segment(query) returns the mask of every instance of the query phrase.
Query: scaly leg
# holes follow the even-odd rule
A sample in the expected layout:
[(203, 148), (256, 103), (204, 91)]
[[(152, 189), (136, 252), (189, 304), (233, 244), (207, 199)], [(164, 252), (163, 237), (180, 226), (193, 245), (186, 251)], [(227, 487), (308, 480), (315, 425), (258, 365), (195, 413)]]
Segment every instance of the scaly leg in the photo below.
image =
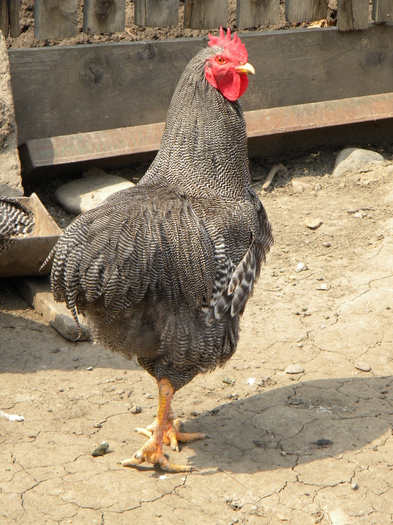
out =
[[(198, 432), (192, 433), (181, 432), (181, 423), (180, 419), (176, 418), (171, 408), (170, 407), (164, 432), (163, 441), (164, 445), (170, 445), (173, 451), (179, 451), (179, 442), (184, 443), (206, 438), (206, 434)], [(156, 431), (158, 424), (157, 417), (153, 424), (150, 425), (145, 428), (135, 428), (137, 432), (150, 438)]]
[(171, 444), (173, 449), (178, 450), (178, 441), (190, 441), (194, 439), (199, 439), (206, 436), (200, 433), (192, 434), (187, 434), (179, 432), (180, 424), (179, 420), (174, 420), (170, 405), (174, 389), (169, 379), (163, 378), (158, 382), (159, 398), (159, 403), (156, 421), (151, 425), (149, 430), (140, 432), (149, 437), (149, 439), (141, 449), (135, 453), (133, 457), (122, 461), (122, 465), (128, 467), (137, 467), (145, 462), (160, 466), (164, 471), (171, 472), (190, 472), (192, 467), (184, 465), (178, 465), (170, 463), (164, 455), (162, 450), (163, 442)]

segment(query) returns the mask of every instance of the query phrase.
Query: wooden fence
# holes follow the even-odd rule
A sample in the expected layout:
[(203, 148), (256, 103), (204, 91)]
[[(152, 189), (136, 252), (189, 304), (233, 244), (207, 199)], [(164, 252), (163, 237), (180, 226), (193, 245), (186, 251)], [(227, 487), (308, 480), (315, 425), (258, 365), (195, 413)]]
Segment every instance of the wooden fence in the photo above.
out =
[[(200, 29), (209, 29), (228, 25), (228, 0), (184, 0), (181, 10), (179, 0), (134, 0), (135, 24), (142, 26), (169, 26), (178, 24), (181, 12), (183, 26), (187, 28)], [(74, 36), (78, 33), (77, 15), (78, 11), (78, 0), (35, 0), (35, 37), (40, 40), (63, 38)], [(83, 0), (83, 32), (88, 33), (111, 33), (125, 31), (126, 0)], [(280, 0), (236, 0), (236, 24), (238, 29), (254, 28), (263, 25), (274, 25), (279, 22)], [(367, 29), (370, 15), (370, 0), (338, 0), (337, 17), (338, 29), (342, 31)], [(326, 18), (328, 10), (328, 0), (285, 0), (285, 19), (291, 24), (309, 22)], [(0, 28), (5, 36), (18, 37), (20, 33), (19, 20), (20, 0), (0, 0)], [(374, 23), (381, 24), (389, 22), (392, 9), (392, 0), (373, 0), (371, 16)]]

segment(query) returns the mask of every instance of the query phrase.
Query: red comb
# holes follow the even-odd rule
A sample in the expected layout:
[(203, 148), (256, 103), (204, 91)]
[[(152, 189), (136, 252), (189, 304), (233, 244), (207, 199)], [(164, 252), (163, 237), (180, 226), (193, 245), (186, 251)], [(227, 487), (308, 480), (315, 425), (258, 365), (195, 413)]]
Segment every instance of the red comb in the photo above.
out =
[(231, 38), (231, 32), (229, 26), (227, 30), (226, 35), (223, 28), (221, 25), (220, 30), (220, 36), (214, 36), (209, 33), (209, 41), (208, 45), (211, 47), (218, 46), (237, 55), (241, 63), (246, 63), (248, 59), (248, 54), (245, 45), (241, 43), (240, 39), (235, 32), (232, 40)]

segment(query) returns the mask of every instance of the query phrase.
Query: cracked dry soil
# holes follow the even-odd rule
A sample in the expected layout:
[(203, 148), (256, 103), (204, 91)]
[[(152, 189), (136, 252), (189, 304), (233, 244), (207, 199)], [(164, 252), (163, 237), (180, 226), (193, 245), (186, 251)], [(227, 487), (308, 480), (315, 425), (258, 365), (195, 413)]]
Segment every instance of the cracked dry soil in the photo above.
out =
[[(145, 438), (132, 431), (153, 421), (156, 408), (156, 383), (139, 366), (90, 343), (71, 343), (64, 340), (19, 298), (9, 281), (1, 280), (0, 411), (25, 416), (24, 423), (0, 419), (0, 525), (17, 524), (105, 525), (136, 524), (178, 525), (209, 524), (389, 524), (393, 517), (393, 356), (392, 352), (393, 280), (393, 172), (391, 163), (375, 171), (349, 174), (339, 179), (331, 175), (333, 156), (321, 163), (316, 152), (303, 160), (286, 163), (290, 174), (278, 178), (272, 191), (261, 196), (274, 228), (275, 243), (244, 317), (238, 352), (225, 368), (197, 378), (176, 395), (173, 408), (184, 418), (186, 430), (207, 432), (212, 438), (187, 445), (178, 453), (167, 450), (174, 461), (192, 463), (198, 470), (188, 475), (126, 469), (117, 464), (140, 447)], [(110, 442), (109, 454), (93, 458), (90, 452), (104, 440)], [(305, 219), (322, 219), (321, 227), (311, 231), (304, 224)], [(286, 366), (296, 364), (304, 373), (286, 374)], [(303, 192), (295, 192), (291, 180), (302, 183)], [(267, 170), (253, 162), (254, 176)], [(299, 261), (306, 264), (309, 270), (296, 273)]]

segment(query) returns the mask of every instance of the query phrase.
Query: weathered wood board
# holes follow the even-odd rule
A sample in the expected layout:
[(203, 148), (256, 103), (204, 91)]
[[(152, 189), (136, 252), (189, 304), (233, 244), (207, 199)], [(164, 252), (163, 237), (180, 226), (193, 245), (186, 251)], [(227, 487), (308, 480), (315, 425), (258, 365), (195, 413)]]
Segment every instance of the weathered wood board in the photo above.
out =
[(184, 28), (205, 29), (209, 29), (221, 26), (226, 26), (228, 18), (228, 0), (185, 0), (184, 19)]
[(338, 8), (337, 12), (338, 28), (341, 31), (362, 30), (368, 28), (369, 4), (369, 0), (338, 0)]
[(76, 35), (78, 31), (77, 26), (77, 0), (35, 0), (34, 8), (35, 30), (35, 37), (38, 39), (52, 39), (70, 37)]
[(8, 0), (0, 0), (0, 30), (5, 38), (7, 38), (9, 30), (9, 17), (8, 4)]
[(20, 7), (21, 3), (20, 0), (11, 0), (9, 8), (10, 14), (9, 12), (10, 24), (10, 36), (13, 38), (17, 38), (20, 34)]
[(286, 18), (289, 23), (296, 23), (307, 22), (326, 18), (327, 14), (327, 0), (286, 0), (285, 5), (285, 10)]
[(164, 26), (177, 25), (179, 21), (179, 0), (134, 0), (135, 6), (135, 24), (143, 26)]
[(241, 29), (257, 27), (261, 25), (278, 24), (279, 16), (279, 0), (242, 0), (237, 2), (236, 9), (236, 17), (237, 27)]
[(83, 11), (83, 31), (86, 33), (111, 33), (124, 31), (125, 27), (125, 0), (113, 0), (110, 2), (98, 0), (84, 0)]
[[(165, 121), (168, 105), (179, 78), (187, 63), (207, 42), (204, 38), (163, 41), (30, 49), (9, 49), (9, 55), (20, 144), (32, 139), (146, 124)], [(360, 32), (341, 32), (334, 28), (256, 33), (242, 36), (248, 50), (250, 63), (255, 67), (256, 73), (250, 80), (250, 85), (242, 100), (245, 111), (392, 92), (393, 25), (382, 26), (372, 26), (367, 31), (367, 38)], [(45, 90), (42, 82), (45, 78)]]
[(372, 13), (372, 18), (375, 23), (379, 24), (383, 24), (391, 20), (391, 16), (393, 9), (393, 0), (373, 0)]

